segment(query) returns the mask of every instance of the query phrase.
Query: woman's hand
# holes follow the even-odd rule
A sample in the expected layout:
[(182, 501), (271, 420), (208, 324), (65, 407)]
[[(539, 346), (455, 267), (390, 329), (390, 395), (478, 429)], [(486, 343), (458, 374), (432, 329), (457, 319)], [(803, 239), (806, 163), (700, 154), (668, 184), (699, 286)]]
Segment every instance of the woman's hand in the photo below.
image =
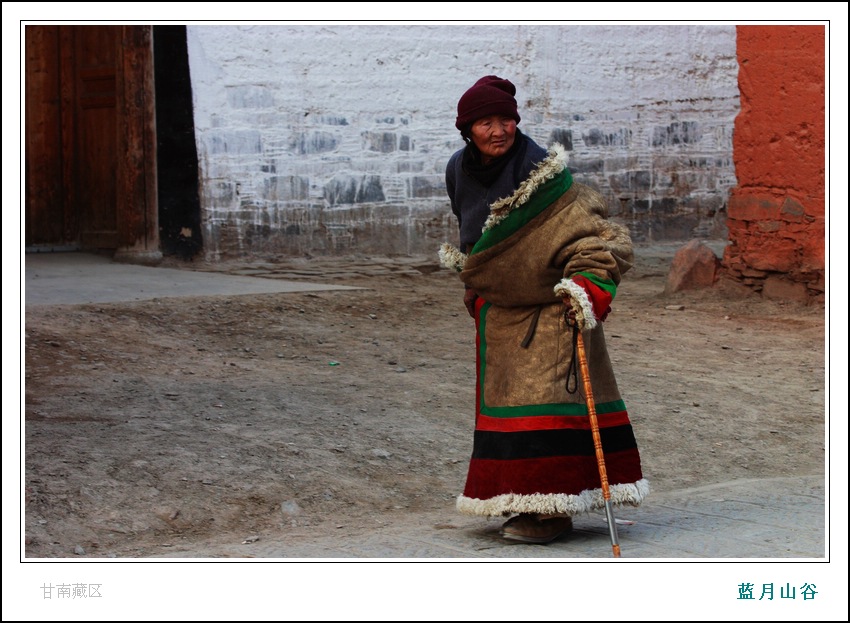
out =
[(577, 322), (576, 316), (576, 312), (572, 304), (571, 297), (567, 296), (562, 299), (565, 306), (565, 315), (569, 326), (575, 326)]
[(475, 303), (478, 297), (477, 293), (471, 288), (466, 287), (464, 295), (464, 303), (470, 316), (474, 318), (475, 316)]

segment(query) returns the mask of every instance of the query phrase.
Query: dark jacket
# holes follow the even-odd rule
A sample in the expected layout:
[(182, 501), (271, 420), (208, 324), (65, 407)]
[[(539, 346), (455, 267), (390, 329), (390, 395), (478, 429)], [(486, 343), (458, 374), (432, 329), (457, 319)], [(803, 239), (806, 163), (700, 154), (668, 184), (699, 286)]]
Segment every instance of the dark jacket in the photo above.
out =
[(490, 212), (490, 205), (500, 199), (512, 195), (522, 181), (526, 179), (533, 168), (546, 157), (547, 151), (517, 129), (515, 141), (519, 142), (519, 146), (511, 159), (507, 162), (499, 175), (489, 187), (485, 186), (463, 169), (463, 155), (465, 150), (475, 148), (470, 145), (454, 153), (447, 164), (446, 175), (446, 184), (452, 210), (458, 219), (461, 251), (468, 252), (481, 236), (483, 226)]

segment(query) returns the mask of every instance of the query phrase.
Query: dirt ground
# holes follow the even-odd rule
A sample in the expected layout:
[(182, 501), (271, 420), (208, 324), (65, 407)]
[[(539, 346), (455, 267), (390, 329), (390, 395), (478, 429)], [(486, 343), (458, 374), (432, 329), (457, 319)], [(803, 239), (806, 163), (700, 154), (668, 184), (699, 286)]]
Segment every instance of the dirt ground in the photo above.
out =
[[(24, 553), (27, 558), (167, 556), (170, 549), (242, 541), (287, 531), (291, 541), (344, 535), (425, 512), (457, 522), (454, 499), (462, 489), (472, 442), (474, 383), (473, 325), (463, 306), (461, 282), (432, 258), (349, 258), (282, 259), (217, 265), (173, 264), (187, 269), (214, 270), (363, 288), (359, 290), (154, 300), (142, 302), (35, 308), (25, 312)], [(624, 277), (605, 329), (620, 388), (632, 419), (646, 475), (656, 492), (744, 478), (825, 473), (825, 317), (823, 307), (769, 301), (724, 282), (714, 289), (664, 295), (665, 278), (674, 247), (638, 248), (636, 267)]]

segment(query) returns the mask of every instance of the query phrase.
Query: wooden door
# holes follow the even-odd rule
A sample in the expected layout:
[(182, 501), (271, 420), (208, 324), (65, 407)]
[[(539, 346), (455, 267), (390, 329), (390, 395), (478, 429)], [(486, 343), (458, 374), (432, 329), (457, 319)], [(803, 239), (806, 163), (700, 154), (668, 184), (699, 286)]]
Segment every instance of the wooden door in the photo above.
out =
[(68, 70), (62, 72), (63, 91), (71, 97), (67, 103), (73, 114), (73, 141), (67, 147), (74, 168), (71, 179), (75, 192), (74, 199), (79, 217), (81, 247), (85, 249), (114, 249), (118, 247), (117, 209), (118, 204), (116, 191), (118, 151), (117, 106), (117, 57), (121, 33), (121, 26), (78, 26), (62, 28), (63, 48), (69, 52), (67, 60)]
[(24, 217), (26, 248), (61, 247), (71, 248), (78, 244), (79, 227), (63, 182), (66, 162), (63, 158), (63, 116), (60, 59), (59, 26), (26, 26), (25, 31), (25, 210)]
[(27, 122), (26, 247), (53, 247), (116, 251), (128, 256), (155, 257), (159, 255), (156, 210), (155, 139), (151, 26), (26, 26), (26, 72)]

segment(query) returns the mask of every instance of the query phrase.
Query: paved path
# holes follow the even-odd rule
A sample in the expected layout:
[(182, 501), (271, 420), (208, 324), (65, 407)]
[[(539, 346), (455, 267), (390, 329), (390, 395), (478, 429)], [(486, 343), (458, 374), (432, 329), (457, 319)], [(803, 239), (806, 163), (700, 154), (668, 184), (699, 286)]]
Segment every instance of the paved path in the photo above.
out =
[[(736, 481), (681, 491), (654, 491), (642, 509), (617, 509), (618, 531), (622, 558), (772, 558), (823, 559), (828, 557), (825, 526), (825, 491), (823, 475), (805, 475), (801, 477)], [(507, 543), (497, 535), (501, 521), (469, 518), (451, 512), (423, 517), (416, 525), (385, 523), (371, 530), (352, 532), (343, 525), (338, 536), (320, 541), (294, 538), (285, 534), (263, 535), (254, 543), (237, 543), (204, 553), (175, 547), (163, 556), (184, 557), (199, 556), (293, 558), (597, 558), (613, 555), (604, 513), (577, 518), (574, 533), (546, 546)], [(104, 257), (82, 253), (26, 254), (25, 259), (25, 297), (27, 306), (146, 300), (156, 298), (351, 289), (328, 282), (325, 274), (320, 284), (307, 281), (311, 273), (275, 273), (274, 266), (241, 265), (236, 272), (206, 272), (142, 266), (114, 262)], [(397, 267), (374, 265), (360, 270), (407, 270), (416, 264), (400, 261)]]
[(357, 289), (348, 286), (308, 283), (290, 280), (261, 278), (252, 276), (145, 266), (114, 262), (106, 257), (81, 253), (34, 253), (25, 255), (25, 306), (122, 302), (129, 302), (174, 297), (226, 295), (243, 295), (269, 293)]
[[(642, 508), (614, 508), (622, 558), (639, 559), (825, 559), (824, 479), (820, 475), (807, 477), (742, 480), (671, 492), (653, 492)], [(340, 525), (338, 534), (322, 539), (309, 538), (309, 528), (300, 528), (297, 533), (245, 535), (260, 538), (250, 543), (237, 542), (215, 548), (175, 546), (161, 553), (161, 557), (177, 558), (188, 557), (303, 559), (400, 559), (511, 558), (558, 559), (613, 558), (613, 551), (604, 512), (577, 517), (573, 533), (545, 546), (506, 542), (497, 534), (502, 521), (471, 518), (455, 514), (406, 516), (403, 524), (393, 524), (391, 517), (369, 529), (359, 529), (352, 533), (351, 526)]]

